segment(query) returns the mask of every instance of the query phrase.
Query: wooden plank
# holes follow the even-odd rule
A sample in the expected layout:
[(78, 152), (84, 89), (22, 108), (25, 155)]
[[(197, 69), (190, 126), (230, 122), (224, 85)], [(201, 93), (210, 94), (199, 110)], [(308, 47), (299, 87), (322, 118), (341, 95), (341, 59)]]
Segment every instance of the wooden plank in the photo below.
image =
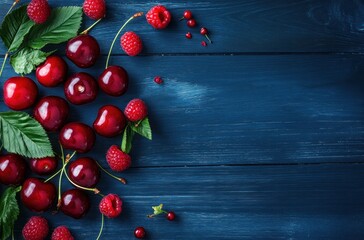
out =
[[(125, 172), (125, 176), (129, 181), (129, 185), (117, 187), (108, 177), (103, 176), (100, 188), (105, 192), (115, 192), (124, 198), (124, 211), (119, 219), (107, 219), (103, 239), (131, 239), (134, 227), (141, 225), (147, 229), (150, 239), (308, 239), (361, 239), (363, 235), (364, 209), (363, 203), (364, 189), (362, 183), (364, 179), (364, 165), (350, 164), (319, 165), (227, 167), (171, 168), (138, 168)], [(93, 205), (88, 215), (83, 220), (74, 220), (60, 213), (56, 215), (44, 214), (51, 222), (52, 227), (64, 224), (70, 227), (76, 235), (76, 239), (95, 239), (100, 225), (100, 216), (97, 208), (98, 196), (91, 196)], [(169, 222), (163, 217), (149, 220), (144, 216), (152, 211), (150, 207), (164, 202), (166, 209), (173, 209), (178, 217), (177, 222)], [(18, 234), (26, 218), (34, 214), (22, 208), (22, 217), (15, 228)]]
[[(149, 106), (152, 125), (154, 132), (154, 141), (135, 139), (134, 166), (174, 166), (197, 165), (234, 164), (309, 163), (326, 162), (362, 162), (364, 158), (363, 140), (364, 136), (364, 84), (362, 80), (364, 60), (363, 56), (315, 55), (313, 56), (215, 56), (205, 57), (173, 56), (141, 58), (115, 57), (111, 59), (111, 64), (122, 64), (130, 74), (130, 88), (126, 95), (118, 98), (109, 97), (101, 92), (94, 103), (72, 108), (70, 120), (79, 120), (91, 125), (98, 109), (102, 105), (111, 103), (123, 108), (130, 99), (137, 97), (145, 99)], [(112, 144), (120, 144), (120, 137), (109, 139), (100, 137), (92, 154), (99, 159), (103, 159), (107, 148)], [(40, 88), (41, 95), (63, 95), (62, 87), (50, 89)], [(100, 73), (105, 59), (101, 59), (98, 66), (87, 71), (96, 76)], [(165, 81), (164, 85), (156, 85), (152, 78), (161, 74)], [(7, 64), (2, 81), (14, 74)], [(71, 65), (71, 72), (80, 71)]]
[[(230, 1), (218, 0), (212, 1), (204, 0), (194, 1), (190, 0), (181, 2), (169, 1), (163, 2), (170, 10), (174, 18), (168, 30), (157, 31), (147, 24), (143, 16), (125, 29), (136, 31), (144, 41), (144, 54), (177, 53), (211, 53), (272, 52), (362, 52), (364, 45), (363, 25), (364, 21), (364, 2), (356, 0), (339, 0), (335, 1), (323, 0), (293, 0), (288, 2), (284, 0), (264, 0)], [(127, 0), (123, 1), (108, 1), (107, 19), (98, 25), (92, 33), (99, 41), (103, 53), (107, 53), (111, 42), (115, 34), (126, 18), (139, 11), (146, 12), (157, 3), (145, 0), (137, 1)], [(185, 9), (191, 9), (199, 24), (210, 29), (214, 44), (204, 48), (199, 44), (204, 38), (199, 33), (199, 29), (189, 29), (184, 22), (177, 22)], [(4, 16), (13, 0), (0, 0), (0, 20)], [(61, 5), (80, 5), (81, 1), (71, 0), (66, 3), (59, 1), (52, 1), (51, 5), (55, 7)], [(193, 35), (193, 40), (187, 40), (183, 35), (190, 30)], [(119, 45), (114, 49), (114, 53), (123, 53)], [(85, 18), (85, 27), (92, 23)], [(0, 53), (6, 51), (1, 44)]]

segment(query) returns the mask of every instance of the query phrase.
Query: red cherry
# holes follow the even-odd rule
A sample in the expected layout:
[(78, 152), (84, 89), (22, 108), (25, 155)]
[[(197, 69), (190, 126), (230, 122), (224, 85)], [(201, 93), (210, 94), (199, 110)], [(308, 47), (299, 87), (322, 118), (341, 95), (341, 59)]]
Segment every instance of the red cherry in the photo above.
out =
[(97, 87), (96, 80), (90, 75), (87, 73), (82, 72), (74, 74), (70, 77), (69, 77), (64, 86), (64, 90), (66, 98), (72, 103), (78, 105), (87, 103), (91, 102), (96, 99), (97, 91)]
[(91, 150), (94, 145), (95, 141), (95, 134), (92, 129), (92, 128), (85, 124), (78, 122), (72, 122), (67, 124), (62, 128), (59, 136), (59, 140), (62, 145), (65, 149), (71, 149), (76, 151), (80, 153), (85, 153)]
[(187, 39), (191, 39), (192, 38), (192, 34), (189, 32), (188, 31), (185, 35)]
[(87, 68), (93, 66), (96, 62), (100, 55), (100, 48), (98, 43), (96, 39), (93, 37), (87, 34), (82, 34), (70, 40), (69, 39), (66, 49), (66, 56), (75, 64), (79, 67), (83, 68)]
[(82, 190), (76, 189), (72, 189), (66, 191), (62, 194), (61, 199), (60, 209), (63, 213), (76, 219), (79, 219), (83, 217), (88, 211), (90, 207), (90, 200), (87, 194), (85, 194)]
[(170, 211), (172, 212), (168, 212), (166, 216), (169, 221), (173, 221), (175, 218), (176, 217), (174, 212)]
[(50, 131), (56, 131), (60, 129), (64, 124), (67, 119), (69, 112), (69, 107), (67, 102), (63, 98), (56, 96), (48, 96), (43, 98), (38, 102), (33, 111), (34, 118), (43, 126), (45, 130)]
[(193, 19), (191, 19), (187, 21), (187, 26), (192, 28), (196, 26), (197, 24), (195, 20)]
[(204, 41), (202, 41), (201, 44), (204, 48), (205, 47), (207, 46), (207, 43)]
[(30, 162), (30, 167), (33, 172), (40, 175), (46, 175), (54, 173), (57, 167), (57, 159), (54, 157), (44, 157), (46, 158), (35, 159), (31, 159)]
[(134, 236), (139, 239), (143, 239), (145, 237), (146, 233), (145, 229), (142, 227), (137, 227), (134, 231)]
[(95, 160), (92, 159), (87, 157), (82, 157), (84, 158), (79, 158), (71, 163), (68, 169), (68, 174), (72, 181), (81, 186), (89, 188), (95, 187), (98, 182), (100, 178), (100, 171), (98, 166)]
[(8, 184), (13, 185), (18, 185), (22, 183), (24, 179), (26, 170), (26, 164), (24, 159), (20, 156), (16, 154), (8, 154), (0, 156), (0, 183), (8, 185)]
[(37, 67), (36, 72), (36, 77), (40, 84), (47, 87), (55, 87), (66, 79), (67, 70), (68, 68), (67, 64), (61, 57), (52, 55), (54, 56), (51, 56), (47, 57), (46, 61)]
[(205, 36), (207, 40), (211, 43), (212, 43), (212, 42), (209, 37), (208, 35), (208, 31), (207, 28), (203, 27), (200, 29), (200, 34)]
[(3, 92), (4, 100), (5, 104), (10, 108), (14, 110), (23, 110), (33, 105), (35, 101), (38, 94), (38, 89), (36, 85), (30, 78), (24, 77), (12, 77), (7, 80), (4, 84)]
[(184, 10), (183, 18), (188, 20), (192, 18), (192, 12), (190, 10), (186, 10), (185, 12)]
[(93, 126), (96, 132), (101, 135), (107, 137), (113, 137), (121, 133), (122, 133), (125, 128), (127, 122), (125, 117), (123, 113), (118, 107), (111, 105), (105, 105), (99, 109), (98, 114), (93, 124)]
[(98, 83), (100, 88), (106, 93), (109, 95), (114, 96), (120, 96), (124, 94), (127, 91), (128, 87), (128, 75), (125, 69), (119, 66), (109, 66), (109, 67), (105, 69), (98, 79)]
[(23, 184), (20, 194), (22, 203), (28, 208), (33, 211), (40, 212), (48, 210), (53, 204), (56, 197), (56, 189), (53, 183), (49, 182), (45, 183), (42, 179), (34, 178), (27, 178)]
[(154, 82), (158, 84), (162, 84), (163, 83), (163, 79), (159, 76), (157, 76), (154, 78)]

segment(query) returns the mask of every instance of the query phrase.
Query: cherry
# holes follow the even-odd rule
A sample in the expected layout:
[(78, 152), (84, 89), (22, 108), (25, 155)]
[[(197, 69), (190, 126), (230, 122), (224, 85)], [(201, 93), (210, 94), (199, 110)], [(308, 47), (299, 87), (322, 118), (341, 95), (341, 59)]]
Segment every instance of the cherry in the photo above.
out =
[(85, 153), (91, 150), (94, 145), (95, 141), (95, 134), (92, 129), (92, 128), (85, 124), (78, 122), (72, 122), (67, 124), (62, 128), (59, 136), (59, 140), (62, 145), (65, 149), (71, 149), (76, 151), (80, 153)]
[(26, 164), (24, 159), (20, 156), (16, 154), (8, 154), (0, 156), (0, 182), (4, 184), (17, 185), (18, 185), (22, 183), (24, 179), (26, 170)]
[(192, 38), (192, 34), (189, 32), (188, 31), (185, 35), (187, 39), (191, 39)]
[(157, 76), (154, 78), (154, 82), (158, 84), (162, 84), (163, 83), (163, 79), (159, 76)]
[(96, 39), (93, 37), (87, 34), (82, 34), (68, 41), (66, 49), (66, 56), (75, 64), (79, 67), (83, 68), (87, 68), (93, 66), (100, 55), (100, 48), (98, 43)]
[(212, 43), (212, 42), (209, 37), (208, 35), (208, 31), (207, 28), (203, 27), (200, 29), (200, 34), (205, 36), (210, 43)]
[(113, 105), (105, 105), (99, 109), (98, 114), (93, 124), (93, 126), (96, 132), (101, 135), (107, 137), (113, 137), (121, 133), (122, 133), (125, 128), (127, 122), (125, 117), (122, 111), (117, 107)]
[(197, 24), (195, 20), (193, 19), (191, 19), (187, 21), (187, 26), (192, 28), (196, 26)]
[(36, 85), (30, 78), (26, 77), (10, 77), (4, 84), (3, 92), (4, 100), (5, 104), (10, 108), (14, 110), (23, 110), (30, 107), (34, 104), (38, 94), (38, 89)]
[(95, 160), (87, 157), (82, 157), (84, 158), (79, 158), (71, 163), (68, 169), (68, 174), (72, 181), (79, 185), (83, 187), (91, 188), (97, 186), (95, 185), (99, 182), (100, 176), (100, 171), (98, 165)]
[(169, 221), (173, 221), (175, 218), (176, 217), (174, 212), (170, 211), (172, 212), (168, 212), (166, 216), (166, 217)]
[(192, 12), (190, 10), (186, 10), (185, 12), (184, 10), (183, 18), (188, 20), (192, 19)]
[(139, 239), (143, 239), (145, 237), (146, 233), (145, 229), (142, 227), (137, 227), (134, 231), (134, 236)]
[(68, 68), (67, 64), (61, 57), (52, 55), (54, 56), (51, 56), (47, 57), (45, 62), (37, 67), (36, 72), (36, 77), (40, 84), (47, 87), (54, 87), (56, 86), (65, 80)]
[(63, 98), (56, 96), (48, 96), (43, 98), (38, 102), (33, 111), (34, 118), (43, 126), (45, 130), (50, 131), (56, 131), (60, 129), (64, 124), (67, 119), (69, 112), (69, 107), (67, 102)]
[(125, 69), (119, 66), (108, 66), (102, 73), (99, 77), (98, 80), (99, 87), (106, 93), (109, 95), (114, 96), (120, 96), (124, 94), (127, 91), (128, 87), (128, 75)]
[(207, 46), (207, 43), (204, 41), (202, 41), (201, 44), (204, 48), (205, 47)]
[(28, 208), (33, 211), (40, 212), (48, 210), (53, 204), (56, 197), (56, 189), (53, 183), (49, 182), (45, 183), (42, 179), (34, 178), (27, 178), (23, 184), (20, 195), (22, 203)]
[(90, 200), (87, 194), (85, 194), (82, 190), (76, 189), (71, 189), (64, 192), (61, 197), (61, 202), (60, 209), (63, 213), (76, 219), (79, 219), (83, 217), (88, 211), (90, 207)]
[(51, 174), (56, 170), (57, 166), (57, 159), (54, 157), (44, 157), (46, 158), (35, 159), (31, 159), (30, 162), (30, 167), (33, 172), (40, 175), (46, 175)]
[(97, 91), (97, 87), (96, 80), (90, 75), (87, 73), (82, 72), (74, 74), (70, 77), (69, 77), (64, 86), (64, 90), (66, 98), (72, 103), (78, 105), (87, 103), (91, 102), (96, 99)]

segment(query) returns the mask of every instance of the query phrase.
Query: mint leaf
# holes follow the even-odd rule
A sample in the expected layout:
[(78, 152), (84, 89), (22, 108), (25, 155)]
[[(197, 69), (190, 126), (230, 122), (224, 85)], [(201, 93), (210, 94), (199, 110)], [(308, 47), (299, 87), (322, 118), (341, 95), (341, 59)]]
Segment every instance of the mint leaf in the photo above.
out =
[(82, 17), (82, 7), (70, 7), (61, 7), (53, 9), (51, 15), (46, 23), (42, 24), (36, 25), (32, 28), (27, 38), (28, 39), (27, 46), (36, 49), (40, 49), (48, 44), (56, 44), (64, 42), (76, 36), (79, 29), (81, 25)]
[(27, 5), (25, 5), (9, 13), (5, 18), (1, 26), (0, 35), (6, 47), (8, 48), (8, 52), (12, 52), (17, 50), (21, 45), (23, 41), (25, 36), (29, 33), (30, 29), (36, 24), (29, 19), (26, 11)]
[(5, 190), (0, 199), (0, 230), (1, 235), (0, 235), (2, 240), (9, 238), (11, 235), (14, 224), (17, 219), (19, 215), (19, 207), (16, 198), (16, 193), (20, 191), (21, 190), (21, 186), (17, 187), (10, 187)]
[(7, 151), (12, 153), (16, 153), (23, 156), (31, 158), (41, 158), (49, 156), (54, 156), (51, 144), (47, 135), (45, 131), (40, 124), (26, 113), (22, 112), (0, 112), (0, 140), (3, 144), (3, 146)]
[(121, 147), (121, 150), (126, 153), (129, 153), (131, 151), (132, 145), (132, 141), (134, 134), (134, 133), (131, 129), (130, 125), (128, 124), (125, 129), (123, 135)]
[(150, 126), (148, 117), (147, 117), (141, 121), (141, 122), (136, 125), (133, 125), (132, 123), (131, 127), (133, 131), (150, 140), (152, 140), (152, 131)]
[(40, 50), (38, 50), (27, 48), (25, 48), (23, 49), (12, 56), (10, 62), (16, 73), (21, 74), (28, 74), (32, 72), (37, 66), (45, 61), (47, 56), (48, 56), (54, 52), (46, 53)]

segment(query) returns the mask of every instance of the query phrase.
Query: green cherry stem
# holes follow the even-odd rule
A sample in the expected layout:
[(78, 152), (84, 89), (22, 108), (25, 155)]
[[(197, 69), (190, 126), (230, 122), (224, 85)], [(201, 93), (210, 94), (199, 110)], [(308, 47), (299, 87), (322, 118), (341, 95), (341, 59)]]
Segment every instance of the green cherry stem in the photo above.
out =
[(126, 179), (122, 178), (123, 177), (118, 177), (112, 174), (105, 169), (96, 161), (97, 164), (102, 171), (103, 171), (111, 177), (119, 181), (124, 184), (128, 183), (127, 182)]
[(100, 230), (96, 240), (99, 240), (101, 236), (103, 230), (104, 222), (104, 216), (105, 215), (101, 214), (102, 215), (101, 224)]
[(64, 171), (64, 173), (66, 177), (69, 181), (72, 184), (78, 188), (88, 191), (91, 191), (95, 193), (95, 194), (99, 194), (101, 192), (96, 188), (89, 188), (81, 186), (73, 182), (69, 177), (66, 171)]
[(118, 36), (124, 28), (129, 22), (135, 18), (139, 17), (143, 15), (143, 12), (140, 12), (136, 13), (125, 22), (119, 30), (115, 36), (110, 47), (108, 55), (106, 62), (105, 69), (108, 67), (109, 61), (109, 60), (113, 47)]
[(89, 31), (103, 19), (101, 18), (96, 21), (89, 27), (80, 33), (80, 35), (84, 34), (88, 34)]
[(60, 169), (55, 173), (44, 181), (45, 183), (49, 181), (58, 175), (62, 170), (62, 168)]
[(5, 16), (9, 14), (15, 6), (20, 0), (15, 0), (12, 5), (8, 11)]
[(4, 58), (0, 71), (0, 77), (1, 77), (3, 70), (5, 66), (6, 61), (9, 55), (9, 51), (8, 53), (7, 51), (4, 57)]

